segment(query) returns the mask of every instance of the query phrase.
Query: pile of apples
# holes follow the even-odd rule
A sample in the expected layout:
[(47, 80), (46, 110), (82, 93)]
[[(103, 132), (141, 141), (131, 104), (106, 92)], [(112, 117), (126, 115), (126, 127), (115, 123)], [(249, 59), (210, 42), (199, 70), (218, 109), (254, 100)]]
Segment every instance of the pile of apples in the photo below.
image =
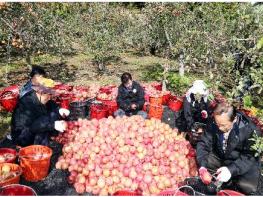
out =
[(116, 100), (118, 93), (118, 88), (116, 87), (114, 87), (110, 89), (109, 92), (105, 93), (106, 92), (99, 92), (97, 96), (97, 99), (102, 100)]
[(89, 97), (89, 87), (80, 87), (77, 86), (73, 87), (73, 88), (72, 92), (74, 96), (73, 97), (72, 102), (79, 101), (86, 101)]
[(80, 194), (86, 192), (92, 193), (95, 195), (111, 195), (120, 190), (125, 189), (133, 190), (140, 189), (143, 191), (143, 195), (157, 195), (162, 191), (169, 188), (177, 188), (179, 182), (183, 181), (187, 177), (197, 175), (197, 167), (193, 156), (189, 156), (193, 152), (189, 142), (185, 140), (183, 136), (179, 135), (177, 129), (173, 129), (168, 125), (157, 119), (144, 119), (140, 116), (124, 117), (120, 117), (114, 118), (110, 116), (109, 118), (87, 120), (80, 119), (75, 122), (69, 122), (68, 129), (63, 135), (63, 154), (59, 158), (55, 168), (59, 169), (68, 170), (70, 173), (68, 181), (73, 184), (76, 190)]
[(97, 95), (99, 91), (100, 88), (101, 87), (95, 84), (91, 84), (89, 87), (88, 96), (90, 98), (96, 98)]
[(80, 122), (82, 122), (82, 120), (80, 119), (77, 121), (69, 121), (67, 122), (67, 126), (66, 130), (62, 133), (55, 137), (52, 137), (52, 139), (63, 145), (68, 143), (72, 141), (73, 141), (74, 138), (77, 133), (78, 133), (79, 129)]

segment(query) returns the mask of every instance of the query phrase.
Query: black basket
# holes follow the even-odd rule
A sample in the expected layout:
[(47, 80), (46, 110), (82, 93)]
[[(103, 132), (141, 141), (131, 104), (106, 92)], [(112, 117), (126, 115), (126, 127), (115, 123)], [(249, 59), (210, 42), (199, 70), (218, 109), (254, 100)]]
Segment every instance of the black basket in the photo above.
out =
[(81, 119), (88, 118), (91, 104), (96, 100), (93, 98), (90, 99), (86, 100), (87, 101), (71, 102), (70, 105), (70, 111), (69, 120), (73, 121), (78, 119), (79, 118), (83, 118)]
[(89, 111), (87, 106), (87, 102), (85, 101), (86, 102), (80, 101), (82, 102), (74, 102), (70, 103), (70, 109), (69, 109), (70, 111), (69, 120), (73, 121), (78, 119), (79, 118), (86, 118), (88, 115)]
[(76, 102), (72, 102), (70, 103), (70, 107), (75, 108), (77, 108), (87, 106), (87, 101), (80, 101)]
[(95, 102), (96, 99), (94, 98), (90, 98), (92, 99), (88, 99), (86, 102), (88, 108), (90, 111), (90, 108), (91, 104)]
[(195, 192), (195, 195), (216, 195), (217, 192), (217, 188), (215, 184), (214, 183), (210, 183), (209, 185), (204, 184), (200, 178), (198, 177), (192, 177), (190, 178), (186, 178), (184, 182), (184, 184), (189, 186), (193, 188)]

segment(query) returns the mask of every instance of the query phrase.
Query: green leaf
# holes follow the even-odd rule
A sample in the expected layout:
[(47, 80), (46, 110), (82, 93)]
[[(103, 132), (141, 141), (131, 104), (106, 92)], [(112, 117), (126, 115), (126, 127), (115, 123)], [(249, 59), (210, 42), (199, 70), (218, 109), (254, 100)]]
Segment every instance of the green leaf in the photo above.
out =
[(256, 49), (261, 49), (263, 46), (263, 36), (258, 42), (256, 46), (258, 48)]

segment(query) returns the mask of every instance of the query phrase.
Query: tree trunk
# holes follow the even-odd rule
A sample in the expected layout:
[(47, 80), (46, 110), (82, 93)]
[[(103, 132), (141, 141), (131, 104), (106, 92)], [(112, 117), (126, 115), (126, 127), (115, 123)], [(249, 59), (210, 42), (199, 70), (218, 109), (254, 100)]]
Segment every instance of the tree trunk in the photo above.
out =
[(162, 82), (162, 91), (166, 91), (167, 90), (166, 85), (167, 78), (166, 80), (167, 76), (166, 78), (166, 73), (164, 73), (164, 78)]
[(184, 64), (181, 60), (179, 70), (179, 74), (180, 76), (184, 76), (185, 68), (184, 69)]
[(30, 53), (26, 53), (26, 60), (27, 66), (31, 69), (32, 69), (32, 65)]
[(97, 62), (97, 64), (99, 72), (104, 72), (106, 68), (105, 69), (105, 65), (104, 62)]
[(7, 84), (8, 82), (8, 71), (9, 63), (8, 66), (4, 66), (6, 67), (5, 72), (5, 80)]
[(173, 55), (173, 49), (171, 41), (168, 33), (166, 27), (164, 27), (164, 31), (166, 38), (167, 41), (169, 45), (170, 51)]

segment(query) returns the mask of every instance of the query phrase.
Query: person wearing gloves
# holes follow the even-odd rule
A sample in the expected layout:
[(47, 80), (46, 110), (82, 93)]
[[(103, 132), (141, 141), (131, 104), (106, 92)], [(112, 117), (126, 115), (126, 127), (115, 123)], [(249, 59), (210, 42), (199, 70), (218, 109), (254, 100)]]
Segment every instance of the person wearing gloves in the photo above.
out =
[(51, 89), (53, 83), (50, 83), (50, 79), (44, 78), (40, 80), (38, 85), (32, 86), (32, 91), (29, 92), (20, 99), (12, 115), (11, 126), (11, 133), (12, 141), (17, 145), (22, 146), (26, 146), (34, 144), (39, 145), (49, 145), (50, 135), (56, 135), (59, 133), (56, 131), (64, 132), (66, 128), (66, 122), (60, 119), (64, 118), (70, 114), (69, 110), (57, 107), (59, 106), (55, 102), (51, 100), (51, 96), (54, 94), (54, 90)]
[(261, 173), (261, 167), (260, 158), (255, 156), (255, 151), (251, 148), (255, 142), (251, 139), (254, 134), (261, 136), (261, 133), (257, 127), (251, 121), (247, 116), (242, 113), (237, 111), (234, 107), (226, 103), (221, 103), (216, 106), (213, 115), (215, 120), (209, 123), (206, 131), (202, 136), (200, 140), (197, 144), (197, 149), (196, 153), (197, 157), (197, 161), (200, 167), (199, 173), (204, 183), (208, 185), (211, 180), (203, 177), (211, 177), (209, 170), (216, 172), (217, 175), (216, 180), (223, 183), (222, 187), (237, 190), (247, 195), (257, 194), (259, 182), (262, 180)]
[(116, 116), (121, 116), (128, 115), (126, 116), (136, 115), (140, 115), (144, 118), (146, 119), (147, 117), (147, 113), (143, 111), (142, 111), (144, 103), (145, 103), (144, 95), (144, 91), (140, 84), (132, 80), (132, 77), (130, 73), (123, 73), (122, 77), (121, 75), (121, 80), (122, 84), (119, 86), (118, 90), (117, 101), (119, 108), (114, 114)]
[(29, 92), (31, 92), (33, 90), (32, 87), (34, 85), (36, 85), (40, 83), (38, 82), (42, 80), (42, 78), (46, 77), (46, 73), (43, 68), (42, 68), (39, 66), (33, 66), (29, 76), (30, 76), (30, 80), (23, 86), (22, 87), (20, 90), (19, 97), (21, 98)]
[(181, 126), (179, 125), (178, 120), (176, 120), (176, 124), (179, 130), (179, 131), (188, 133), (187, 137), (192, 145), (195, 146), (202, 133), (203, 133), (210, 115), (209, 108), (209, 103), (208, 98), (209, 92), (203, 80), (195, 80), (191, 88), (187, 91), (186, 95), (183, 101), (183, 108), (182, 113), (180, 119), (179, 117)]

